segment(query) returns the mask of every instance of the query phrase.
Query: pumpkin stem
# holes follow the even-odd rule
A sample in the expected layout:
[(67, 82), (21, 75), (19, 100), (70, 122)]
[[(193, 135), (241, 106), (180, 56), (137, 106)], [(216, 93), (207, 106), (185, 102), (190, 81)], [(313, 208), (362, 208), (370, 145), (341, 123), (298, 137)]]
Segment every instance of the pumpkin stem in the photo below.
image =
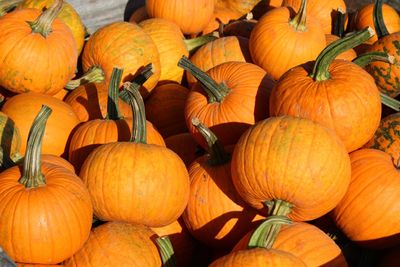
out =
[(133, 82), (124, 82), (124, 91), (120, 94), (124, 98), (128, 100), (132, 109), (133, 119), (132, 133), (131, 135), (130, 142), (137, 143), (141, 143), (146, 144), (147, 133), (146, 132), (146, 119), (144, 102), (139, 90), (141, 86), (153, 73), (152, 64), (148, 64), (144, 69), (139, 76), (135, 78)]
[(374, 30), (369, 27), (362, 30), (348, 35), (344, 37), (333, 42), (329, 45), (320, 53), (315, 62), (313, 70), (310, 75), (314, 80), (319, 82), (324, 81), (330, 79), (329, 67), (336, 57), (343, 52), (356, 46), (363, 43), (374, 35)]
[(346, 13), (342, 8), (338, 8), (334, 22), (333, 28), (332, 30), (332, 34), (335, 35), (339, 37), (343, 37), (345, 30), (344, 28), (345, 24), (346, 17)]
[(55, 20), (62, 9), (64, 4), (62, 0), (55, 0), (53, 4), (46, 10), (34, 21), (28, 21), (33, 33), (40, 33), (45, 39), (52, 31), (52, 24), (54, 20)]
[(299, 10), (295, 17), (291, 20), (290, 19), (289, 25), (291, 25), (296, 31), (300, 31), (304, 32), (307, 30), (306, 23), (307, 12), (306, 9), (307, 4), (307, 0), (302, 0), (301, 3), (300, 9)]
[(293, 205), (285, 201), (280, 200), (266, 201), (265, 204), (269, 209), (270, 216), (255, 230), (251, 236), (248, 244), (248, 248), (254, 248), (258, 247), (270, 249), (273, 245), (279, 233), (280, 229), (283, 224), (291, 224), (292, 222), (287, 216), (292, 210)]
[(387, 52), (376, 51), (371, 52), (365, 53), (355, 58), (352, 62), (363, 68), (367, 66), (369, 64), (375, 61), (380, 61), (385, 62), (390, 64), (394, 64), (395, 60), (395, 57), (386, 53)]
[(381, 102), (386, 106), (398, 112), (400, 111), (400, 101), (397, 100), (381, 92), (380, 91)]
[(119, 68), (113, 68), (111, 79), (109, 85), (108, 93), (107, 112), (106, 119), (113, 120), (118, 120), (122, 118), (122, 116), (119, 109), (119, 85), (121, 81), (122, 77), (123, 69)]
[(218, 39), (218, 33), (214, 32), (212, 32), (195, 38), (189, 39), (185, 39), (183, 40), (187, 50), (190, 52), (188, 53), (193, 53), (194, 51), (205, 44), (215, 40)]
[(2, 248), (1, 246), (0, 248), (0, 266), (5, 267), (17, 267), (16, 263), (6, 254)]
[(389, 35), (389, 33), (386, 26), (384, 22), (382, 8), (384, 0), (376, 0), (374, 5), (373, 14), (373, 18), (374, 26), (376, 30), (378, 38), (379, 39), (387, 35)]
[(26, 189), (35, 188), (46, 185), (45, 178), (41, 172), (41, 155), (42, 143), (45, 130), (45, 126), (50, 115), (53, 109), (43, 104), (41, 109), (34, 120), (28, 136), (28, 140), (27, 145), (25, 156), (23, 163), (23, 174), (19, 181), (19, 183), (23, 184)]
[(0, 2), (0, 17), (4, 16), (6, 14), (21, 3), (24, 0), (4, 0)]
[(178, 66), (188, 71), (201, 83), (202, 87), (207, 94), (209, 103), (218, 102), (222, 102), (225, 97), (230, 93), (230, 89), (226, 85), (225, 83), (218, 84), (206, 73), (193, 64), (186, 56), (182, 56), (178, 63)]
[(164, 236), (156, 239), (156, 242), (162, 259), (163, 265), (163, 267), (175, 267), (177, 266), (176, 259), (172, 244), (168, 236)]
[(93, 66), (84, 74), (83, 74), (81, 78), (76, 79), (69, 81), (65, 87), (65, 89), (69, 90), (73, 90), (78, 87), (85, 84), (90, 83), (99, 83), (104, 81), (105, 77), (105, 75), (103, 71), (100, 67), (94, 66)]
[(209, 152), (210, 156), (207, 162), (211, 165), (222, 165), (230, 161), (231, 157), (225, 150), (223, 146), (218, 139), (214, 133), (207, 127), (196, 117), (192, 118), (192, 123), (201, 134), (207, 142), (209, 148)]

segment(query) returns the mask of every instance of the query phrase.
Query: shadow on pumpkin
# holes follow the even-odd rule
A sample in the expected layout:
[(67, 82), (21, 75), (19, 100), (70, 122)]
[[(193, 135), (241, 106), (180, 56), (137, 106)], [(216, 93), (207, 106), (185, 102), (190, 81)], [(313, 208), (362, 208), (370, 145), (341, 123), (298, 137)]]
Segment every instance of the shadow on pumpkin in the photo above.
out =
[(85, 85), (84, 86), (85, 93), (84, 96), (78, 96), (75, 101), (81, 105), (86, 111), (89, 117), (88, 120), (91, 120), (103, 117), (99, 103), (99, 98), (97, 85), (93, 83), (89, 83)]

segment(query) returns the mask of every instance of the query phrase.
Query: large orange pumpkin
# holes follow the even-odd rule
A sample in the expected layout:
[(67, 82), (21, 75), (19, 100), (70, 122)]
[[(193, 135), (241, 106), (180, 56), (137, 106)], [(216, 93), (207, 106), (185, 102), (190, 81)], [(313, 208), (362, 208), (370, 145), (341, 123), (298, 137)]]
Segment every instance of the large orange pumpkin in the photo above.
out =
[(52, 7), (44, 12), (34, 9), (26, 9), (18, 10), (9, 13), (0, 18), (0, 30), (1, 34), (0, 51), (0, 85), (13, 92), (20, 93), (31, 91), (53, 95), (60, 91), (74, 75), (76, 70), (78, 54), (75, 41), (70, 29), (60, 20), (56, 18), (57, 15), (62, 6), (62, 0), (56, 0)]
[(89, 194), (79, 177), (68, 169), (56, 164), (41, 162), (41, 144), (43, 139), (46, 121), (52, 111), (45, 105), (38, 114), (30, 131), (26, 154), (22, 166), (14, 166), (0, 173), (0, 211), (2, 215), (0, 219), (0, 244), (11, 258), (17, 262), (47, 264), (56, 264), (70, 257), (83, 246), (89, 235), (92, 222), (92, 206)]

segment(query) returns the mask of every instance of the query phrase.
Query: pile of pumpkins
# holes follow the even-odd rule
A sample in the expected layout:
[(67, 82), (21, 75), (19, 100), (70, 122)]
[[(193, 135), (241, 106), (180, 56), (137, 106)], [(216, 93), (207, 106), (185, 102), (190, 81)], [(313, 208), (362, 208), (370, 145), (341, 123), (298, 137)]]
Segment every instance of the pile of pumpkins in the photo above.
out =
[(400, 103), (396, 98), (400, 93), (400, 15), (394, 8), (380, 0), (360, 8), (355, 14), (347, 14), (344, 0), (286, 0), (282, 1), (236, 0), (147, 0), (142, 7), (136, 9), (128, 21), (114, 22), (89, 35), (74, 7), (62, 0), (0, 0), (0, 85), (1, 101), (0, 124), (0, 266), (213, 266), (359, 266), (398, 266), (400, 259), (400, 127)]

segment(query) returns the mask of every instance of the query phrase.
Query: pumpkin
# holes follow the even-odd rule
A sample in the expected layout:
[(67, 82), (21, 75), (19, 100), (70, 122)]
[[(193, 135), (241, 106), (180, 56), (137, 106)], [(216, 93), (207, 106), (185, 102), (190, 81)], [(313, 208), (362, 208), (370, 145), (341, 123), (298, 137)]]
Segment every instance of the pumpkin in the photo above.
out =
[(109, 266), (156, 267), (163, 266), (154, 239), (158, 236), (151, 229), (145, 226), (137, 224), (131, 224), (120, 222), (108, 222), (93, 229), (88, 240), (85, 244), (82, 249), (65, 262), (65, 267), (71, 267), (86, 266), (90, 267), (101, 266)]
[(196, 117), (215, 133), (224, 146), (235, 144), (243, 132), (249, 127), (258, 121), (264, 119), (268, 116), (268, 112), (267, 105), (270, 91), (274, 85), (272, 79), (266, 74), (264, 70), (254, 64), (241, 62), (228, 62), (218, 65), (207, 72), (203, 72), (194, 65), (186, 58), (182, 58), (179, 64), (198, 78), (200, 81), (193, 86), (187, 100), (185, 108), (185, 116), (187, 125), (190, 133), (192, 133), (194, 138), (202, 147), (207, 148), (203, 138), (197, 130), (191, 123), (192, 118)]
[(246, 1), (236, 0), (214, 0), (216, 8), (224, 8), (229, 9), (236, 12), (240, 14), (240, 16), (250, 12), (260, 1), (261, 0), (250, 0)]
[(191, 190), (188, 203), (183, 216), (184, 221), (192, 235), (198, 240), (210, 247), (216, 247), (222, 249), (228, 249), (233, 247), (240, 239), (244, 235), (255, 225), (253, 221), (262, 217), (257, 216), (257, 211), (249, 207), (241, 198), (237, 193), (232, 183), (230, 167), (230, 154), (226, 152), (213, 132), (202, 124), (198, 119), (193, 119), (193, 123), (207, 141), (209, 153), (196, 159), (188, 168), (191, 184), (190, 183)]
[[(325, 1), (317, 0), (307, 0), (307, 13), (309, 17), (313, 17), (320, 22), (323, 28), (325, 34), (329, 34), (332, 32), (332, 28), (333, 22), (337, 15), (337, 9), (346, 10), (346, 4), (344, 0), (323, 0)], [(300, 9), (301, 4), (301, 0), (284, 0), (283, 3), (284, 6), (290, 6), (296, 11)]]
[(45, 264), (56, 264), (70, 257), (81, 248), (89, 236), (92, 220), (92, 206), (89, 194), (79, 177), (68, 169), (56, 164), (49, 164), (41, 161), (41, 145), (44, 134), (46, 121), (52, 111), (49, 107), (43, 106), (35, 119), (29, 135), (27, 150), (22, 166), (14, 166), (0, 173), (0, 210), (2, 215), (0, 219), (0, 243), (8, 255), (17, 262)]
[[(355, 14), (353, 18), (353, 26), (355, 30), (360, 30), (366, 27), (370, 27), (376, 31), (373, 16), (375, 3), (371, 3), (364, 6), (358, 10)], [(382, 10), (383, 20), (386, 27), (389, 33), (394, 33), (400, 31), (400, 17), (397, 13), (396, 9), (387, 4), (382, 4)], [(378, 36), (374, 36), (369, 39), (366, 43), (371, 45), (378, 40)]]
[[(337, 56), (336, 59), (342, 59), (346, 60), (351, 61), (357, 57), (357, 53), (353, 50), (355, 49), (348, 49)], [(327, 46), (335, 41), (339, 40), (341, 38), (337, 36), (331, 34), (327, 34), (325, 35), (326, 41), (326, 46)]]
[(193, 162), (196, 158), (204, 154), (203, 148), (199, 145), (195, 141), (190, 133), (182, 133), (180, 134), (173, 135), (166, 138), (165, 139), (166, 146), (177, 154), (183, 161), (186, 166)]
[(241, 137), (235, 147), (232, 158), (231, 169), (233, 183), (240, 196), (249, 204), (259, 210), (263, 210), (266, 206), (276, 205), (277, 200), (283, 201), (282, 205), (289, 203), (286, 211), (291, 219), (298, 221), (306, 221), (320, 217), (333, 209), (345, 194), (350, 181), (350, 160), (344, 145), (333, 130), (307, 119), (288, 116), (279, 116), (266, 119), (249, 128)]
[[(59, 14), (58, 13), (58, 18), (68, 26), (71, 30), (75, 40), (77, 48), (78, 55), (80, 54), (83, 48), (84, 44), (84, 39), (86, 34), (86, 30), (84, 25), (79, 15), (72, 5), (65, 1), (64, 4)], [(29, 8), (33, 8), (37, 9), (42, 10), (48, 9), (54, 2), (54, 0), (23, 0), (18, 7), (18, 9)]]
[[(136, 130), (132, 132), (131, 142), (115, 142), (101, 145), (91, 152), (82, 165), (80, 176), (89, 190), (94, 207), (94, 212), (97, 218), (104, 221), (119, 221), (142, 224), (152, 227), (160, 227), (172, 223), (182, 214), (187, 203), (189, 192), (189, 177), (183, 161), (172, 151), (164, 147), (146, 143), (146, 132), (144, 127), (131, 127)], [(129, 93), (134, 95), (133, 105), (140, 116), (135, 116), (134, 125), (145, 125), (144, 105), (139, 92), (125, 85)], [(140, 122), (135, 121), (140, 118)]]
[[(339, 246), (326, 234), (315, 226), (302, 222), (296, 222), (291, 224), (282, 226), (272, 247), (274, 249), (288, 252), (299, 258), (308, 266), (320, 266), (331, 267), (348, 266)], [(246, 249), (250, 239), (251, 233), (249, 233), (240, 240), (233, 250), (236, 251)]]
[(292, 9), (289, 7), (282, 7), (271, 10), (261, 17), (251, 33), (249, 44), (250, 53), (254, 63), (262, 67), (273, 79), (277, 80), (289, 69), (296, 66), (316, 59), (318, 55), (325, 47), (325, 34), (319, 22), (312, 17), (306, 15), (306, 10), (307, 0), (302, 0), (302, 4), (300, 9), (296, 16), (292, 17)]
[(143, 6), (134, 11), (129, 18), (129, 20), (128, 21), (132, 23), (138, 23), (145, 20), (150, 19), (149, 14), (148, 16), (146, 8), (147, 7)]
[(375, 4), (375, 12), (374, 14), (376, 23), (375, 27), (378, 35), (378, 40), (366, 50), (370, 52), (376, 51), (381, 52), (385, 52), (394, 57), (394, 61), (397, 64), (389, 64), (385, 62), (376, 61), (369, 64), (366, 68), (369, 73), (373, 76), (378, 87), (381, 92), (393, 98), (400, 94), (400, 84), (399, 80), (400, 74), (400, 57), (399, 48), (400, 36), (400, 32), (390, 34), (383, 20), (382, 0), (377, 0)]
[(0, 32), (2, 32), (0, 47), (0, 85), (8, 90), (16, 93), (31, 92), (38, 92), (53, 95), (60, 91), (74, 75), (77, 65), (77, 61), (78, 55), (75, 41), (69, 28), (60, 20), (56, 17), (62, 6), (62, 0), (56, 0), (51, 8), (42, 13), (38, 10), (34, 9), (24, 9), (11, 12), (0, 18)]
[[(206, 44), (199, 48), (190, 58), (191, 62), (203, 71), (207, 71), (216, 66), (223, 63), (231, 61), (246, 62), (251, 62), (251, 58), (249, 50), (249, 40), (245, 38), (241, 37), (232, 36), (228, 36), (217, 39)], [(186, 72), (186, 76), (190, 87), (197, 81), (190, 72)]]
[(181, 30), (185, 34), (196, 34), (201, 32), (207, 25), (212, 17), (214, 9), (214, 0), (210, 0), (184, 1), (184, 2), (177, 0), (146, 0), (146, 10), (150, 17), (155, 18), (161, 18), (169, 20), (177, 24)]
[[(333, 211), (332, 215), (336, 224), (349, 239), (360, 245), (380, 249), (392, 246), (395, 244), (400, 244), (400, 226), (399, 217), (394, 215), (400, 211), (400, 205), (398, 199), (400, 196), (400, 179), (398, 170), (393, 164), (391, 157), (383, 151), (372, 149), (361, 149), (350, 153), (351, 165), (351, 181), (347, 192), (343, 198)], [(384, 220), (385, 224), (381, 225)]]
[(146, 117), (149, 121), (153, 123), (160, 133), (165, 137), (181, 133), (187, 132), (187, 129), (184, 114), (184, 110), (189, 90), (181, 85), (173, 83), (168, 83), (156, 87), (153, 92), (148, 98), (145, 103)]
[(151, 37), (142, 30), (138, 25), (127, 22), (115, 22), (102, 27), (92, 34), (85, 46), (82, 55), (82, 65), (85, 72), (95, 69), (101, 69), (104, 74), (104, 80), (108, 85), (114, 65), (124, 69), (122, 78), (122, 82), (131, 81), (141, 70), (145, 65), (153, 63), (154, 74), (145, 82), (141, 88), (141, 93), (145, 98), (156, 85), (160, 76), (160, 60), (158, 50)]
[(21, 137), (21, 154), (24, 155), (29, 130), (36, 113), (38, 112), (43, 104), (47, 105), (53, 110), (53, 114), (48, 121), (42, 146), (42, 153), (47, 154), (62, 155), (67, 152), (70, 135), (74, 129), (80, 122), (78, 117), (70, 106), (64, 102), (51, 96), (38, 93), (31, 92), (16, 95), (10, 98), (4, 105), (1, 110), (14, 121), (16, 126), (19, 130)]
[(379, 124), (381, 116), (381, 101), (379, 92), (372, 77), (363, 69), (354, 63), (343, 60), (333, 60), (338, 54), (362, 42), (372, 36), (369, 28), (343, 38), (333, 43), (322, 52), (315, 63), (295, 67), (285, 74), (276, 85), (270, 95), (270, 116), (290, 115), (310, 119), (334, 130), (344, 143), (349, 152), (356, 150), (366, 143), (373, 135)]
[(208, 34), (213, 32), (214, 31), (218, 31), (222, 23), (222, 25), (229, 23), (229, 21), (239, 19), (242, 15), (242, 14), (238, 12), (228, 8), (219, 7), (215, 7), (212, 18), (211, 19), (205, 29), (203, 29), (202, 34)]
[[(238, 36), (243, 37), (249, 39), (250, 37), (251, 32), (254, 28), (257, 23), (257, 21), (253, 19), (241, 19), (243, 20), (238, 20), (231, 22), (226, 25), (223, 26), (223, 34), (225, 37), (228, 36)], [(249, 56), (249, 60), (251, 59)], [(250, 55), (249, 52), (248, 55)]]
[[(79, 125), (73, 134), (70, 142), (68, 159), (74, 166), (77, 173), (79, 173), (81, 166), (86, 158), (94, 149), (102, 144), (120, 141), (129, 141), (132, 129), (132, 118), (124, 119), (121, 114), (118, 107), (119, 97), (119, 86), (122, 73), (122, 69), (115, 68), (112, 75), (109, 89), (108, 100), (107, 115), (102, 119), (91, 120)], [(163, 139), (154, 127), (148, 122), (145, 127), (147, 127), (149, 143), (165, 146)], [(135, 124), (134, 127), (141, 127)]]

